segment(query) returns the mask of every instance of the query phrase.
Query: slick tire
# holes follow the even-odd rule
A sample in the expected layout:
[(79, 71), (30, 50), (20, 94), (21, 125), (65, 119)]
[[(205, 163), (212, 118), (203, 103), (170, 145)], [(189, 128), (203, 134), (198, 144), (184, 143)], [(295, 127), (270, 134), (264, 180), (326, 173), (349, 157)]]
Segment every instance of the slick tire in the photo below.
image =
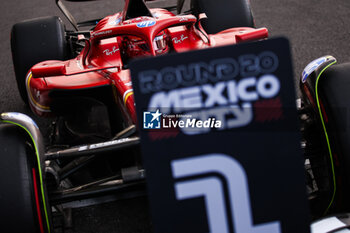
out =
[[(27, 141), (28, 137), (20, 127), (12, 125), (0, 125), (0, 171), (1, 175), (0, 184), (0, 228), (2, 232), (11, 233), (28, 233), (47, 232), (47, 228), (40, 201), (40, 184), (37, 173), (37, 169), (34, 165), (35, 156), (33, 150)], [(37, 196), (35, 193), (35, 182), (37, 185)]]
[(21, 22), (14, 25), (11, 32), (11, 48), (14, 67), (18, 89), (23, 102), (28, 103), (28, 99), (27, 95), (25, 82), (27, 73), (32, 66), (40, 62), (47, 60), (65, 60), (69, 52), (69, 47), (65, 35), (65, 26), (59, 17), (53, 16), (48, 17), (38, 18)]
[(208, 19), (203, 21), (202, 25), (208, 34), (212, 34), (217, 33), (226, 29), (236, 27), (255, 27), (255, 25), (250, 5), (248, 0), (191, 0), (191, 7), (194, 11), (194, 14), (206, 13)]

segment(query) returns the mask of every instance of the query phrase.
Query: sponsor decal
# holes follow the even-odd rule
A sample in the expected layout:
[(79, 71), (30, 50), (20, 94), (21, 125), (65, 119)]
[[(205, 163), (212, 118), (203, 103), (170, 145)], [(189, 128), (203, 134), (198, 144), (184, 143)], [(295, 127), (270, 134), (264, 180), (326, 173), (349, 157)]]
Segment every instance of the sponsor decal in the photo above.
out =
[(150, 27), (155, 25), (156, 23), (156, 21), (152, 20), (148, 20), (146, 21), (142, 21), (144, 22), (137, 23), (137, 27), (142, 28)]
[(305, 83), (309, 75), (313, 72), (322, 64), (327, 61), (328, 57), (322, 57), (313, 61), (307, 65), (302, 73), (302, 82)]
[(118, 50), (119, 52), (119, 48), (116, 48), (114, 45), (113, 48), (111, 50), (109, 49), (104, 50), (103, 53), (108, 56), (115, 54)]
[(188, 36), (186, 36), (182, 34), (180, 38), (179, 39), (176, 37), (173, 38), (172, 40), (173, 40), (175, 44), (181, 43), (185, 40), (188, 39)]
[(91, 36), (92, 38), (100, 35), (106, 35), (112, 33), (112, 30), (106, 30), (108, 31), (104, 31), (93, 33)]
[(81, 146), (78, 149), (78, 151), (84, 151), (89, 150), (96, 149), (104, 147), (112, 146), (121, 143), (128, 142), (133, 139), (127, 138), (123, 138), (125, 139), (121, 139), (99, 143), (89, 145)]

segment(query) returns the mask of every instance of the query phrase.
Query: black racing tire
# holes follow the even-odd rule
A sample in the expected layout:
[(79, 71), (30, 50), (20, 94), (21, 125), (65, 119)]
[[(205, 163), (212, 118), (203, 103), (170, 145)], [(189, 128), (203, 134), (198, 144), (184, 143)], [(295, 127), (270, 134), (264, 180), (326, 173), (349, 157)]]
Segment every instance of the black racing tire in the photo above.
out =
[(250, 27), (254, 28), (255, 26), (254, 20), (249, 1), (250, 0), (191, 0), (191, 7), (195, 14), (206, 13), (208, 19), (203, 21), (202, 25), (208, 34), (213, 34), (224, 30), (229, 28), (238, 27)]
[[(37, 210), (37, 203), (35, 197), (33, 173), (35, 169), (35, 157), (33, 149), (28, 144), (28, 135), (26, 135), (24, 130), (17, 126), (4, 124), (6, 125), (0, 125), (0, 173), (1, 177), (0, 182), (0, 228), (2, 232), (11, 233), (35, 233), (40, 232), (39, 217)], [(46, 232), (45, 218), (41, 218), (43, 223), (42, 228)]]
[(47, 60), (66, 60), (69, 53), (69, 48), (65, 34), (65, 26), (59, 17), (54, 16), (38, 18), (21, 22), (14, 25), (11, 32), (11, 48), (14, 67), (18, 89), (23, 102), (28, 103), (28, 98), (25, 83), (27, 73), (32, 66), (40, 62)]

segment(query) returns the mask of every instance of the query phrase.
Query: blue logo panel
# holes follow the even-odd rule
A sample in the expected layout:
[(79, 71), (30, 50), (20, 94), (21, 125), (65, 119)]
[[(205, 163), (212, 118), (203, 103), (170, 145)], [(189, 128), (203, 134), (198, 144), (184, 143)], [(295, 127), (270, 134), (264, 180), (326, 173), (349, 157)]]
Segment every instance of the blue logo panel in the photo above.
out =
[(161, 127), (161, 121), (160, 119), (162, 114), (161, 114), (158, 109), (156, 112), (144, 112), (143, 117), (143, 128), (146, 129), (160, 129)]
[(142, 28), (150, 27), (155, 25), (156, 23), (156, 21), (150, 20), (146, 21), (144, 21), (137, 24), (137, 27)]
[(327, 61), (328, 56), (326, 57), (322, 57), (315, 60), (308, 64), (305, 68), (302, 74), (302, 82), (305, 83), (309, 75), (313, 72), (321, 65), (325, 62)]

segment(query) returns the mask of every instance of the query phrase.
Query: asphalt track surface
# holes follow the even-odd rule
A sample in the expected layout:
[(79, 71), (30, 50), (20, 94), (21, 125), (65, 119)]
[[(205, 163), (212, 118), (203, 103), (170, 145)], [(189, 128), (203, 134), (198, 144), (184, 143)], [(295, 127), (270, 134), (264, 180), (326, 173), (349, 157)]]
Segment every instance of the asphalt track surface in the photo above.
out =
[[(350, 50), (350, 1), (344, 0), (251, 0), (252, 7), (257, 27), (268, 27), (271, 37), (282, 36), (287, 37), (290, 41), (292, 50), (295, 82), (297, 85), (300, 74), (305, 66), (314, 59), (324, 55), (334, 55), (340, 63), (350, 62), (349, 54)], [(55, 5), (54, 0), (1, 0), (0, 29), (0, 112), (13, 111), (26, 113), (39, 121), (39, 125), (45, 127), (45, 121), (40, 120), (34, 116), (21, 100), (17, 90), (11, 58), (10, 43), (10, 31), (13, 24), (23, 20), (42, 16), (57, 15), (64, 18)], [(100, 208), (95, 208), (73, 212), (74, 220), (74, 228), (65, 232), (110, 232), (130, 233), (151, 231), (151, 225), (148, 214), (148, 207), (146, 198), (139, 198), (104, 205)], [(97, 2), (71, 3), (67, 4), (78, 21), (102, 17), (122, 9), (123, 0), (102, 0)], [(69, 25), (65, 19), (65, 24)]]

